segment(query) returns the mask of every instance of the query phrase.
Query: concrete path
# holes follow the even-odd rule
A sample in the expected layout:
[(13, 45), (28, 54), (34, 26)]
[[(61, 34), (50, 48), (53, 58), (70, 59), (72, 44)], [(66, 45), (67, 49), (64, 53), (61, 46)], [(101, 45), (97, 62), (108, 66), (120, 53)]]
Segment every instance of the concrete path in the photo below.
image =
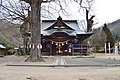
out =
[(59, 57), (52, 63), (54, 66), (55, 67), (65, 67), (65, 65), (67, 65), (65, 60), (61, 57)]

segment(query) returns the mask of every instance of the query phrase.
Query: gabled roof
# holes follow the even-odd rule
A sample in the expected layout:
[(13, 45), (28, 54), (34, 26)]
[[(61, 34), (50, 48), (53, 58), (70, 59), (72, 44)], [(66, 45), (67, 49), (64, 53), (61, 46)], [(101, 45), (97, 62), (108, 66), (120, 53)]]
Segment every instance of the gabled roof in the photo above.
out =
[(64, 22), (60, 16), (57, 18), (57, 19), (51, 26), (44, 30), (58, 29), (64, 29), (72, 30), (76, 31), (74, 29), (70, 27)]
[(42, 22), (41, 29), (42, 27), (41, 33), (44, 35), (50, 35), (54, 32), (58, 32), (57, 31), (61, 32), (65, 32), (69, 34), (70, 35), (74, 35), (75, 37), (76, 33), (80, 32), (78, 33), (82, 32), (83, 34), (83, 32), (79, 27), (77, 20), (62, 20), (62, 18), (60, 17), (58, 17), (57, 20), (42, 20)]

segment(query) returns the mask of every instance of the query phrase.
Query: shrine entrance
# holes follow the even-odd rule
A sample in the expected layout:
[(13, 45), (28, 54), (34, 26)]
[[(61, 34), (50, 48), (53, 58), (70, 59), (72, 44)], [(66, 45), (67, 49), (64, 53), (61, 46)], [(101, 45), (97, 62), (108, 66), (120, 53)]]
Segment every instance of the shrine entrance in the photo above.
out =
[(53, 56), (54, 55), (69, 55), (68, 52), (68, 45), (69, 35), (67, 33), (63, 32), (54, 32), (51, 36), (52, 38), (51, 42), (52, 40), (52, 52), (54, 52)]
[(68, 52), (67, 46), (69, 46), (65, 43), (58, 42), (58, 43), (52, 45), (52, 50), (54, 51), (51, 51), (55, 53), (52, 55), (59, 55), (64, 56), (69, 55)]

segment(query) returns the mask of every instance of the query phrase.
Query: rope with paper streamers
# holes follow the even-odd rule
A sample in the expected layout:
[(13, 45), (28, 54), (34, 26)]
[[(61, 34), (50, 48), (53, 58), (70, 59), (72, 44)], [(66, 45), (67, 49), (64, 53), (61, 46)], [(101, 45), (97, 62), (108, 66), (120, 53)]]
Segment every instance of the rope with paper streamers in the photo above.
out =
[(66, 43), (67, 44), (69, 40), (62, 42), (58, 42), (51, 40), (52, 44), (54, 43), (57, 44), (65, 44)]

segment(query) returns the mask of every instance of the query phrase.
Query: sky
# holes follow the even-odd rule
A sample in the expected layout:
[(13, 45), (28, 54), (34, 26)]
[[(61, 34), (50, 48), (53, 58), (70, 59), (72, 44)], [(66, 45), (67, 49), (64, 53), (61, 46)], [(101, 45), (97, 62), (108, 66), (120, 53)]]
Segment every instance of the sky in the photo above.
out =
[(96, 27), (100, 27), (99, 26), (104, 24), (105, 23), (109, 23), (114, 21), (118, 19), (120, 19), (120, 8), (119, 10), (120, 6), (120, 0), (95, 0), (95, 2), (93, 6), (97, 21), (98, 21), (98, 25), (97, 23)]
[[(120, 19), (120, 8), (119, 10), (120, 6), (120, 0), (95, 0), (95, 1), (92, 8), (94, 14), (92, 14), (96, 16), (94, 20), (95, 21), (95, 25), (93, 26), (94, 28), (102, 26), (104, 23), (108, 23), (118, 20), (116, 19)], [(80, 16), (77, 12), (76, 14), (76, 8), (78, 8), (74, 6), (76, 5), (72, 5), (71, 8), (73, 10), (71, 10), (73, 13), (73, 17), (76, 19), (81, 20), (85, 20), (85, 15), (84, 17)]]
[[(95, 14), (92, 14), (96, 16), (94, 20), (96, 24), (92, 27), (99, 27), (105, 23), (109, 23), (114, 21), (118, 19), (120, 19), (120, 8), (119, 10), (120, 6), (120, 0), (95, 0), (94, 4), (93, 5), (92, 9), (94, 13)], [(69, 19), (84, 20), (85, 20), (85, 16), (82, 16), (82, 13), (80, 16), (80, 13), (78, 11), (78, 6), (77, 8), (76, 4), (73, 4), (69, 6), (70, 8), (71, 13), (72, 11), (72, 15)], [(57, 17), (59, 16), (58, 14)]]

